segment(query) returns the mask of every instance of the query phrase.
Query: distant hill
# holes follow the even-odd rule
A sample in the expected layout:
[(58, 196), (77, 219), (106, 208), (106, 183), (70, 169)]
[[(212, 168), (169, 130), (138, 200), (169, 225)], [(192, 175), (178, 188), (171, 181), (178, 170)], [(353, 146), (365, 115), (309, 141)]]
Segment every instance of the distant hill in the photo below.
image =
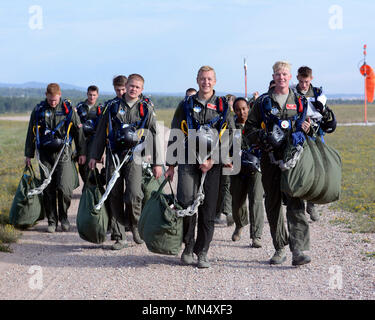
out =
[[(25, 89), (30, 88), (37, 89), (41, 89), (45, 90), (46, 86), (47, 88), (48, 83), (44, 83), (40, 82), (31, 81), (29, 82), (18, 84), (0, 83), (0, 88), (18, 88)], [(86, 91), (86, 88), (64, 83), (59, 83), (60, 86), (62, 90), (71, 90)]]

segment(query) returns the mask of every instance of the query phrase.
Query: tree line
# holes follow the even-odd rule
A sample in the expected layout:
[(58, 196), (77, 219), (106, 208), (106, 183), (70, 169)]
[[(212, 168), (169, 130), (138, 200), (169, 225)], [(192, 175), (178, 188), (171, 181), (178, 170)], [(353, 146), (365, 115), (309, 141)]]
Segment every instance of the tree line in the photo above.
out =
[[(45, 98), (45, 89), (27, 88), (26, 89), (20, 88), (0, 88), (0, 113), (22, 113), (29, 112), (41, 101)], [(157, 109), (161, 109), (176, 108), (180, 101), (184, 98), (183, 95), (177, 96), (161, 95), (155, 94), (149, 95), (145, 94), (149, 96)], [(68, 98), (72, 101), (73, 105), (77, 105), (80, 101), (84, 101), (86, 98), (86, 93), (82, 91), (69, 89), (71, 90), (63, 90), (63, 98)], [(328, 105), (347, 104), (363, 104), (363, 100), (357, 99), (328, 99)], [(110, 99), (114, 98), (115, 95), (100, 95), (98, 100), (101, 104)]]
[[(42, 95), (38, 97), (18, 97), (0, 96), (0, 113), (23, 113), (32, 111), (35, 106), (41, 101), (45, 99), (45, 96)], [(153, 103), (157, 109), (171, 108), (176, 108), (178, 104), (183, 98), (182, 96), (157, 96), (152, 95), (150, 97)], [(75, 107), (79, 102), (86, 100), (86, 96), (83, 94), (79, 97), (71, 97), (67, 95), (63, 95), (62, 98), (69, 98)], [(98, 102), (104, 104), (108, 100), (114, 98), (114, 94), (113, 96), (107, 95), (103, 96), (101, 95), (98, 100)]]

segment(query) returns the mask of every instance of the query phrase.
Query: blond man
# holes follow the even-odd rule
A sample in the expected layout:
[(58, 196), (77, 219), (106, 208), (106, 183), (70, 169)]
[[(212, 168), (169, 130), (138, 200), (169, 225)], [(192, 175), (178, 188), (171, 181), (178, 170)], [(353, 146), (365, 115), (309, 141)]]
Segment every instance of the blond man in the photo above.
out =
[[(262, 150), (261, 166), (263, 187), (265, 192), (265, 208), (275, 249), (275, 253), (270, 260), (270, 264), (282, 264), (286, 259), (285, 247), (288, 243), (293, 254), (292, 265), (300, 265), (308, 263), (312, 260), (303, 252), (309, 250), (310, 244), (309, 225), (305, 215), (304, 200), (288, 197), (282, 194), (280, 187), (281, 170), (275, 160), (282, 159), (286, 139), (290, 138), (296, 143), (303, 143), (304, 134), (310, 130), (310, 122), (305, 120), (307, 105), (307, 101), (300, 99), (299, 95), (288, 87), (292, 76), (290, 63), (283, 61), (277, 61), (273, 67), (273, 79), (276, 85), (257, 99), (249, 115), (246, 125), (249, 139), (253, 143), (258, 145)], [(284, 225), (283, 211), (282, 207), (283, 201), (287, 204), (286, 215), (289, 235)], [(277, 132), (283, 132), (277, 136)]]
[[(189, 162), (189, 152), (201, 155), (197, 148), (192, 151), (184, 141), (184, 137), (182, 133), (182, 140), (173, 141), (172, 135), (176, 130), (180, 131), (186, 123), (185, 133), (187, 142), (193, 133), (208, 125), (213, 131), (220, 132), (222, 124), (226, 121), (228, 130), (235, 126), (225, 97), (219, 97), (215, 95), (216, 75), (215, 70), (209, 66), (204, 66), (199, 69), (196, 79), (199, 89), (195, 95), (188, 97), (177, 106), (171, 125), (171, 133), (168, 150), (176, 143), (184, 146), (183, 152), (184, 156), (180, 157), (178, 161), (170, 159), (167, 151), (167, 163), (169, 167), (165, 176), (173, 179), (175, 166), (178, 166), (178, 174), (177, 197), (181, 205), (186, 208), (195, 201), (201, 182), (202, 174), (206, 174), (203, 186), (205, 197), (196, 214), (184, 217), (184, 231), (183, 240), (186, 245), (181, 257), (182, 263), (188, 265), (194, 264), (194, 253), (198, 258), (197, 268), (209, 268), (210, 264), (207, 255), (214, 231), (214, 222), (222, 167), (222, 163), (216, 162), (210, 157), (201, 162), (196, 160)], [(195, 227), (198, 220), (197, 235), (195, 238)]]

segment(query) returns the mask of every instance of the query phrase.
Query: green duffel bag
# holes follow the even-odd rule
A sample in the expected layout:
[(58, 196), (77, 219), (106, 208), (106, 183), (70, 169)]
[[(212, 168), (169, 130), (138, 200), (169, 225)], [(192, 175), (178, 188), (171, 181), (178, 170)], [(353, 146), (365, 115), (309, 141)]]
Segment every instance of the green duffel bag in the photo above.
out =
[(328, 176), (325, 173), (325, 169), (322, 156), (319, 149), (317, 144), (317, 140), (321, 141), (319, 137), (312, 138), (308, 137), (306, 139), (313, 158), (314, 169), (313, 183), (310, 190), (304, 195), (300, 197), (305, 200), (310, 201), (320, 195), (325, 188), (327, 181)]
[(144, 196), (142, 202), (142, 208), (150, 198), (153, 191), (157, 191), (162, 183), (164, 178), (160, 177), (159, 179), (156, 179), (153, 175), (151, 168), (148, 166), (145, 168), (143, 168), (142, 181), (142, 189)]
[(325, 204), (333, 202), (339, 200), (341, 192), (342, 165), (341, 157), (337, 151), (323, 142), (318, 137), (315, 142), (320, 154), (323, 164), (324, 172), (321, 178), (325, 180), (324, 186), (319, 194), (314, 198), (309, 199), (309, 201), (318, 204)]
[(9, 217), (10, 223), (14, 226), (18, 228), (25, 228), (33, 226), (37, 221), (44, 219), (45, 213), (42, 194), (39, 194), (31, 196), (27, 196), (29, 191), (38, 187), (41, 185), (41, 181), (35, 177), (35, 174), (32, 166), (26, 166), (24, 170), (21, 178), (16, 192), (10, 209)]
[(153, 192), (150, 199), (146, 203), (142, 211), (138, 224), (139, 234), (144, 241), (149, 251), (160, 254), (171, 255), (178, 255), (181, 248), (183, 237), (183, 219), (179, 217), (178, 218), (175, 210), (181, 210), (182, 208), (176, 201), (174, 195), (167, 195), (162, 192), (164, 187), (168, 180), (166, 178), (157, 190)]
[[(281, 175), (280, 187), (282, 192), (284, 192), (291, 197), (302, 198), (310, 191), (312, 186), (313, 186), (315, 173), (314, 159), (309, 145), (306, 140), (303, 145), (303, 149), (302, 153), (297, 161), (294, 166), (290, 168), (282, 170)], [(284, 160), (285, 163), (289, 162), (297, 152), (296, 147), (295, 148), (291, 142), (286, 147), (285, 151)]]
[(108, 227), (108, 216), (105, 204), (98, 210), (95, 209), (95, 205), (99, 202), (104, 192), (103, 188), (99, 186), (95, 171), (90, 171), (89, 176), (94, 173), (96, 184), (92, 184), (88, 181), (84, 185), (81, 198), (80, 199), (78, 211), (76, 219), (77, 229), (80, 237), (84, 240), (89, 242), (98, 244), (103, 243), (106, 239), (106, 235)]

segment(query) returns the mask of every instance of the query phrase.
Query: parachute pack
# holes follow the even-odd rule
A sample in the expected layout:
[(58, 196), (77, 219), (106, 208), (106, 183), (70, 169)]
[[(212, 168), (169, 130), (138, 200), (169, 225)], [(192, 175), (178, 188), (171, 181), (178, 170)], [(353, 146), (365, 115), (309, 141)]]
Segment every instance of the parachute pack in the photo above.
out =
[(300, 95), (294, 90), (294, 92), (296, 99), (297, 113), (293, 116), (286, 118), (281, 119), (274, 114), (271, 97), (267, 93), (259, 97), (261, 100), (260, 109), (263, 121), (263, 129), (265, 129), (267, 133), (267, 138), (270, 144), (276, 148), (280, 147), (285, 140), (284, 137), (284, 132), (292, 130), (291, 136), (292, 136), (294, 146), (296, 144), (302, 145), (305, 139), (302, 130), (302, 123), (306, 120), (307, 106), (307, 101), (305, 97)]
[[(201, 105), (194, 105), (194, 100), (192, 96), (187, 96), (183, 102), (183, 106), (186, 117), (186, 120), (181, 121), (181, 128), (187, 138), (186, 142), (189, 146), (189, 139), (195, 139), (194, 150), (190, 150), (195, 153), (196, 157), (200, 163), (207, 159), (218, 144), (227, 126), (226, 118), (229, 107), (226, 98), (219, 96), (217, 105), (207, 104), (207, 108), (217, 110), (218, 115), (205, 123), (201, 123), (191, 114), (196, 110), (201, 110)], [(196, 130), (193, 134), (189, 135), (189, 130)], [(214, 128), (218, 129), (218, 134), (214, 132)]]
[[(280, 186), (282, 191), (293, 197), (299, 198), (317, 204), (324, 204), (334, 202), (340, 198), (341, 188), (342, 164), (339, 153), (333, 148), (323, 143), (320, 137), (314, 136), (306, 139), (303, 146), (296, 146), (303, 149), (294, 165), (288, 168), (282, 169)], [(287, 164), (288, 158), (293, 157), (296, 152), (296, 147), (289, 143), (285, 149), (284, 160)]]
[[(116, 116), (119, 110), (120, 106), (120, 99), (115, 98), (115, 99), (111, 101), (108, 107), (108, 114), (109, 118), (108, 125), (108, 137), (111, 149), (116, 152), (121, 152), (130, 149), (136, 145), (139, 141), (140, 136), (137, 130), (142, 129), (141, 133), (143, 134), (143, 130), (146, 124), (148, 117), (149, 109), (148, 111), (147, 105), (149, 102), (149, 98), (143, 98), (139, 106), (140, 120), (130, 124), (122, 123), (120, 119)], [(117, 124), (118, 129), (116, 130), (113, 129), (112, 120)]]
[(88, 114), (86, 110), (85, 109), (85, 103), (83, 102), (77, 105), (77, 112), (80, 118), (85, 136), (92, 136), (95, 132), (96, 127), (99, 119), (102, 114), (103, 105), (98, 105), (96, 114), (96, 118), (94, 120), (90, 119), (88, 119)]
[[(38, 150), (45, 150), (49, 152), (58, 152), (64, 143), (64, 138), (59, 133), (59, 129), (63, 126), (65, 126), (65, 133), (67, 134), (69, 130), (69, 125), (72, 117), (73, 109), (69, 100), (63, 100), (62, 103), (64, 107), (64, 112), (65, 118), (60, 121), (54, 128), (50, 128), (47, 124), (45, 120), (45, 115), (47, 111), (48, 106), (46, 100), (37, 105), (35, 114), (36, 124), (35, 128), (36, 134), (36, 144)], [(71, 142), (73, 137), (69, 136), (69, 145)]]

